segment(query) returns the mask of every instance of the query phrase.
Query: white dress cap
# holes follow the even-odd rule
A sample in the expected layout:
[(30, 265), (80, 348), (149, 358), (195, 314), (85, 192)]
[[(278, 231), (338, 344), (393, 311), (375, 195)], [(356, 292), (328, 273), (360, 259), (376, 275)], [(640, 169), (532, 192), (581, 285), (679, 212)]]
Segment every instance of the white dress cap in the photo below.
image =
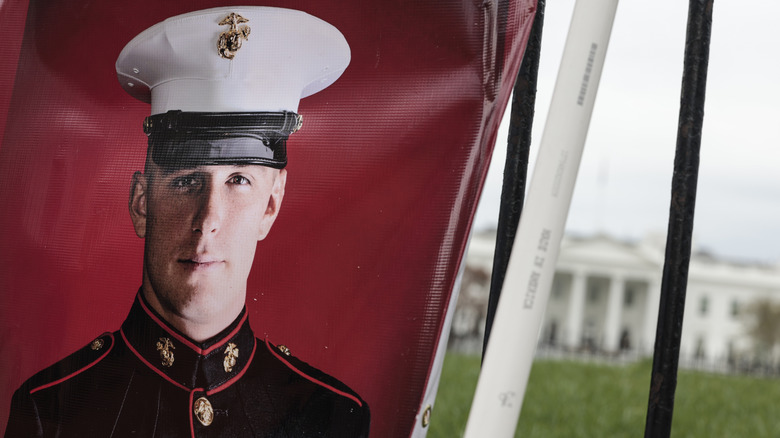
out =
[[(321, 19), (300, 11), (280, 8), (253, 6), (235, 6), (203, 10), (172, 17), (145, 30), (128, 43), (119, 55), (116, 64), (118, 78), (123, 88), (136, 99), (151, 103), (151, 114), (160, 114), (172, 110), (191, 112), (297, 112), (299, 100), (326, 88), (338, 79), (350, 62), (350, 49), (344, 37), (338, 29)], [(220, 41), (234, 41), (234, 46), (217, 47)]]

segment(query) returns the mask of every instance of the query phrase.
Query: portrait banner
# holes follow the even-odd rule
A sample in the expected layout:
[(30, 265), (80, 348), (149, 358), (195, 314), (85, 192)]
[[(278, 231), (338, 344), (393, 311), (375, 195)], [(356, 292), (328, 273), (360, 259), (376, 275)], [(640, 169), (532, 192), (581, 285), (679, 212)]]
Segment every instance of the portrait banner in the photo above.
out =
[[(81, 373), (123, 354), (190, 396), (188, 433), (216, 426), (222, 414), (215, 401), (232, 391), (227, 386), (248, 379), (262, 351), (298, 377), (370, 411), (370, 437), (424, 436), (423, 414), (434, 399), (440, 364), (434, 362), (450, 327), (444, 324), (496, 138), (498, 125), (508, 102), (535, 13), (536, 1), (339, 1), (338, 5), (308, 0), (244, 2), (244, 7), (214, 0), (151, 2), (6, 0), (0, 3), (0, 427), (11, 423), (16, 408), (64, 385), (74, 385)], [(238, 232), (230, 244), (249, 249), (245, 285), (237, 294), (247, 305), (232, 324), (219, 326), (231, 341), (201, 340), (187, 331), (187, 312), (177, 313), (176, 296), (154, 295), (163, 285), (155, 251), (174, 250), (173, 228), (183, 218), (218, 217), (223, 227), (251, 228), (251, 240)], [(222, 195), (220, 207), (195, 203), (193, 183), (201, 188), (224, 176), (214, 171), (225, 167), (244, 173), (225, 173), (231, 191), (261, 186), (250, 169), (264, 168), (274, 173), (273, 188), (257, 213), (266, 227), (256, 231), (241, 204), (246, 197)], [(137, 312), (171, 334), (155, 337), (154, 360), (136, 345), (129, 322)], [(159, 198), (157, 181), (186, 172), (171, 183), (180, 192), (184, 185), (197, 211), (164, 219), (161, 212), (177, 210), (176, 198)], [(207, 367), (211, 356), (219, 356), (220, 386), (208, 387), (208, 377), (193, 377), (191, 386), (174, 375), (192, 353), (196, 367)], [(194, 249), (175, 263), (206, 277), (224, 263)], [(230, 300), (233, 282), (224, 282), (224, 294), (209, 297), (215, 309)], [(101, 415), (116, 416), (116, 432), (124, 422), (111, 403), (96, 407)], [(187, 231), (206, 235), (205, 219)], [(251, 326), (246, 346), (237, 340)], [(258, 422), (246, 414), (256, 435)], [(24, 398), (11, 397), (23, 385)], [(183, 307), (200, 298), (182, 298)], [(210, 65), (228, 66), (224, 74)]]

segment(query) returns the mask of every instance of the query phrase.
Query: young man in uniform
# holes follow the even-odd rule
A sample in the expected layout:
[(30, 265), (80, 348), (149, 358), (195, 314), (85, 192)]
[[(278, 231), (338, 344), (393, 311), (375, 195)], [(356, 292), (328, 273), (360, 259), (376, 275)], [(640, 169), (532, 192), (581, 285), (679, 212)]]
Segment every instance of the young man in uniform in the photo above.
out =
[(350, 49), (340, 31), (322, 20), (299, 11), (260, 7), (216, 8), (173, 17), (142, 32), (125, 47), (116, 63), (120, 83), (133, 97), (151, 103), (151, 115), (143, 122), (149, 140), (145, 170), (132, 176), (129, 209), (135, 231), (145, 242), (142, 284), (129, 315), (119, 331), (104, 334), (79, 351), (32, 377), (14, 395), (6, 436), (178, 437), (182, 436), (269, 437), (367, 437), (370, 418), (367, 404), (343, 383), (291, 356), (288, 349), (254, 337), (245, 307), (247, 281), (258, 242), (267, 236), (281, 207), (286, 187), (286, 138), (300, 127), (301, 117), (296, 113), (299, 100), (332, 84), (348, 66)]

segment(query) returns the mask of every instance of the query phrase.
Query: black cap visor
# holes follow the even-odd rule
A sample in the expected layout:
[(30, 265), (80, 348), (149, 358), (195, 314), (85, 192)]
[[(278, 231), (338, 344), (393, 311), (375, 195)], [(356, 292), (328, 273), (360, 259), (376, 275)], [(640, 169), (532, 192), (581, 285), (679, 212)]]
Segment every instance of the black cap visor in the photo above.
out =
[(269, 113), (205, 113), (170, 111), (169, 112), (148, 117), (144, 124), (144, 130), (148, 136), (152, 160), (159, 166), (167, 170), (205, 165), (236, 164), (256, 164), (281, 169), (287, 165), (286, 142), (289, 135), (300, 127), (300, 116), (292, 112)]

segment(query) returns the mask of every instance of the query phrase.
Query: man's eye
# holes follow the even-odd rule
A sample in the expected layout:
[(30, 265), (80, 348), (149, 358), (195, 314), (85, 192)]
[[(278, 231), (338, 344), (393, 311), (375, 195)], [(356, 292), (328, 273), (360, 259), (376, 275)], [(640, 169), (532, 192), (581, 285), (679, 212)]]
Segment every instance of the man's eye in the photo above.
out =
[(199, 187), (199, 180), (192, 176), (184, 176), (176, 178), (172, 181), (172, 187), (180, 189), (193, 189)]
[(250, 183), (249, 179), (241, 175), (236, 175), (231, 177), (228, 181), (230, 184), (243, 185), (248, 184)]

